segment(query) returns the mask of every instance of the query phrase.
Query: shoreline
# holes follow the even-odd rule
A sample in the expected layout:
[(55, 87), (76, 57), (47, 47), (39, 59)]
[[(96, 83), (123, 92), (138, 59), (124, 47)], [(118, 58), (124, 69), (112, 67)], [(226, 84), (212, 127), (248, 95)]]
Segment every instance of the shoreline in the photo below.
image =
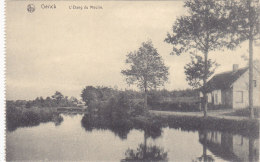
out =
[[(223, 110), (225, 111), (217, 110), (211, 110), (213, 111), (208, 111), (208, 113), (207, 117), (209, 117), (219, 119), (224, 119), (236, 121), (251, 120), (257, 120), (259, 123), (260, 119), (260, 118), (257, 118), (251, 119), (248, 117), (241, 116), (229, 115), (224, 115), (228, 113), (234, 112), (234, 110)], [(185, 112), (167, 111), (149, 110), (149, 113), (154, 115), (167, 116), (183, 116), (198, 117), (202, 117), (203, 119), (203, 112)]]
[(210, 114), (205, 118), (203, 117), (203, 113), (192, 113), (180, 112), (182, 113), (176, 112), (172, 112), (150, 111), (150, 116), (155, 120), (159, 120), (163, 122), (166, 122), (170, 127), (179, 128), (185, 130), (209, 130), (226, 132), (243, 135), (249, 137), (259, 138), (259, 119), (251, 119), (244, 117), (237, 117), (233, 118), (214, 115), (211, 116)]

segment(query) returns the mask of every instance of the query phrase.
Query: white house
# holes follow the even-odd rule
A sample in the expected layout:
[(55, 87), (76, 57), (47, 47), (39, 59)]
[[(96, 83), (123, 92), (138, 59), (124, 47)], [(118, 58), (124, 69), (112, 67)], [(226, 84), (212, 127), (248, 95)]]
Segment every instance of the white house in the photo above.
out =
[[(233, 64), (233, 70), (231, 71), (218, 74), (211, 78), (207, 83), (207, 88), (208, 94), (207, 92), (209, 106), (210, 105), (217, 105), (222, 106), (227, 108), (231, 108), (235, 109), (244, 108), (248, 107), (249, 103), (248, 102), (249, 91), (248, 93), (249, 85), (249, 71), (248, 67), (241, 68), (239, 69), (237, 64)], [(259, 69), (255, 66), (253, 70), (253, 81), (254, 85), (253, 94), (253, 100), (254, 106), (260, 106), (259, 98), (260, 96), (260, 74)]]

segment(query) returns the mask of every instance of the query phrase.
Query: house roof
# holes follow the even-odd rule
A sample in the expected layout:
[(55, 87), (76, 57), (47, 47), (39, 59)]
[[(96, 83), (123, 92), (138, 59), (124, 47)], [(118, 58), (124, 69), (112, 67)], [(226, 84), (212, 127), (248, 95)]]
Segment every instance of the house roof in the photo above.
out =
[(235, 72), (233, 71), (226, 72), (218, 74), (211, 78), (207, 83), (206, 87), (208, 92), (213, 90), (220, 89), (226, 89), (230, 88), (235, 81), (248, 70), (248, 67), (244, 67), (244, 68), (239, 69), (236, 71)]

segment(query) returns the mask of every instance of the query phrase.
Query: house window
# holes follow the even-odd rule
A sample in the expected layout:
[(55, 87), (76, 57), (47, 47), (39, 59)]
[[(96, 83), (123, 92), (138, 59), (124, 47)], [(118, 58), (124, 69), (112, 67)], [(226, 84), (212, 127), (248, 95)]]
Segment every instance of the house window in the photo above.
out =
[(253, 83), (254, 87), (257, 87), (257, 83), (256, 80), (253, 80)]
[(236, 103), (243, 103), (243, 91), (237, 91), (235, 97), (236, 95)]
[(215, 103), (218, 104), (218, 96), (219, 95), (215, 94)]

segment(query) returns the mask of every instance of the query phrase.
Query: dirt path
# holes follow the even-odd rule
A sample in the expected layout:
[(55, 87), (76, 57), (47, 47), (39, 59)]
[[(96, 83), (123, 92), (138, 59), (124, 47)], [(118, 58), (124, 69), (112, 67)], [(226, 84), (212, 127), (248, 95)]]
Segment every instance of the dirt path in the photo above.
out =
[[(208, 115), (209, 117), (213, 117), (222, 119), (237, 120), (245, 120), (249, 119), (247, 117), (233, 116), (223, 115), (225, 114), (233, 112), (235, 110), (210, 110), (212, 111), (208, 111)], [(180, 112), (166, 111), (162, 111), (150, 110), (149, 112), (152, 114), (157, 115), (170, 116), (168, 115), (179, 116), (190, 116), (203, 117), (203, 112)], [(258, 120), (260, 121), (259, 117)]]

